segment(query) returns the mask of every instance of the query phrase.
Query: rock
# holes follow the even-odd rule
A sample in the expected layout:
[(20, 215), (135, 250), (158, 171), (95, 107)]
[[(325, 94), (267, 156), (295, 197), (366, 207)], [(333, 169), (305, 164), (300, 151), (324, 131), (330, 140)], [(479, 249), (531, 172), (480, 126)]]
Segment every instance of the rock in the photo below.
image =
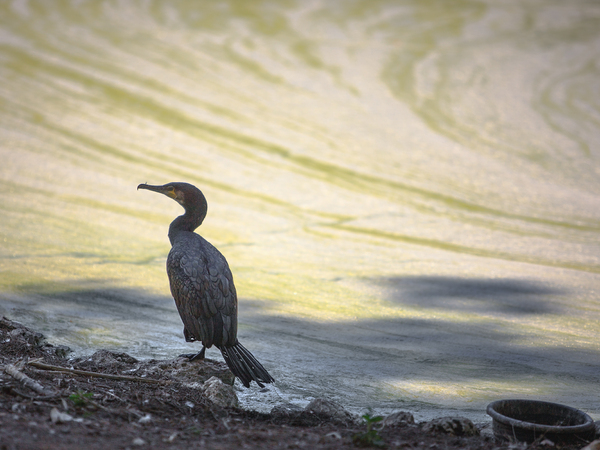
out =
[(4, 316), (3, 315), (0, 319), (0, 329), (7, 330), (9, 331), (14, 329), (18, 326), (23, 326), (19, 323), (13, 321)]
[(142, 362), (135, 374), (138, 376), (148, 375), (166, 377), (185, 384), (189, 387), (196, 388), (201, 388), (203, 384), (212, 377), (216, 377), (226, 384), (233, 385), (235, 378), (225, 363), (209, 359), (206, 359), (190, 362), (188, 358), (182, 357), (171, 360), (151, 360)]
[(348, 423), (357, 423), (357, 418), (347, 411), (339, 404), (333, 400), (318, 398), (313, 400), (305, 407), (304, 412), (306, 413), (315, 415), (323, 419), (347, 424)]
[(464, 418), (442, 417), (423, 424), (423, 431), (430, 433), (442, 433), (457, 436), (479, 436), (479, 431), (475, 426), (471, 420)]
[(170, 360), (153, 360), (139, 361), (135, 358), (125, 353), (114, 352), (106, 350), (99, 350), (90, 357), (73, 359), (72, 363), (74, 368), (93, 371), (101, 370), (106, 373), (116, 373), (134, 376), (173, 380), (195, 389), (200, 389), (203, 383), (213, 377), (217, 377), (227, 384), (233, 385), (235, 378), (225, 363), (208, 359), (190, 362), (188, 358), (180, 357)]
[(398, 411), (384, 418), (381, 424), (385, 427), (394, 428), (400, 428), (410, 426), (415, 424), (414, 416), (410, 413), (402, 411)]
[(2, 345), (2, 356), (6, 357), (10, 355), (18, 355), (22, 357), (26, 356), (36, 358), (44, 356), (44, 346), (47, 344), (43, 335), (5, 317), (0, 317), (0, 341)]
[(342, 440), (342, 437), (340, 433), (335, 431), (329, 433), (324, 436), (325, 438), (329, 438), (333, 440)]
[(69, 422), (73, 420), (73, 417), (67, 413), (60, 412), (57, 408), (52, 408), (50, 415), (51, 420), (53, 424), (60, 423)]
[(56, 356), (60, 358), (66, 358), (68, 354), (73, 352), (73, 350), (69, 347), (65, 345), (57, 345), (59, 346), (48, 345), (46, 350), (50, 353), (52, 353)]
[(291, 417), (299, 415), (303, 410), (303, 409), (296, 405), (289, 403), (277, 405), (273, 407), (270, 414), (277, 419), (287, 419)]
[(92, 362), (101, 365), (129, 365), (137, 363), (138, 361), (137, 359), (123, 352), (114, 352), (102, 349), (95, 352), (91, 357)]
[(139, 361), (126, 353), (120, 352), (114, 352), (103, 349), (97, 351), (89, 357), (79, 358), (75, 358), (72, 363), (77, 369), (96, 371), (98, 371), (100, 366), (103, 372), (108, 373), (122, 373), (126, 370), (132, 370)]
[(479, 423), (475, 425), (479, 429), (480, 433), (480, 436), (490, 441), (495, 440), (495, 435), (494, 435), (492, 423)]
[(142, 446), (146, 444), (146, 443), (142, 438), (138, 437), (137, 437), (133, 439), (132, 444), (133, 445), (138, 446)]
[(71, 422), (72, 421), (80, 423), (84, 421), (84, 418), (75, 418), (69, 414), (65, 412), (61, 412), (56, 408), (52, 408), (50, 415), (50, 419), (54, 424), (59, 423)]
[(218, 377), (212, 377), (203, 384), (202, 390), (205, 397), (213, 403), (223, 408), (236, 407), (239, 405), (239, 401), (232, 386), (224, 383)]
[(146, 414), (145, 416), (141, 417), (138, 421), (138, 423), (143, 424), (147, 424), (153, 421), (151, 414)]
[(11, 325), (14, 326), (8, 334), (9, 338), (12, 340), (17, 340), (32, 346), (39, 346), (44, 342), (44, 337), (41, 333), (33, 331), (16, 322), (6, 322), (2, 324), (8, 329)]
[(600, 440), (594, 440), (589, 444), (581, 449), (582, 450), (600, 450)]

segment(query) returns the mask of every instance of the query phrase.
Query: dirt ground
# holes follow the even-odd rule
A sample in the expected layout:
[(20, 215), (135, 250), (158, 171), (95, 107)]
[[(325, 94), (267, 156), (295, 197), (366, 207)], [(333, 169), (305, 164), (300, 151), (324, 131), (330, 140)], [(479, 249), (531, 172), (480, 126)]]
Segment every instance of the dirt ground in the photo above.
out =
[[(453, 421), (415, 424), (410, 413), (402, 413), (381, 422), (374, 422), (369, 434), (365, 419), (353, 417), (342, 409), (332, 412), (326, 408), (301, 410), (282, 405), (269, 414), (215, 405), (202, 391), (202, 382), (215, 375), (226, 383), (233, 383), (233, 377), (224, 364), (209, 360), (191, 363), (181, 358), (170, 361), (139, 361), (126, 354), (99, 350), (90, 358), (68, 359), (68, 348), (54, 346), (46, 342), (42, 335), (6, 318), (0, 321), (0, 450), (33, 449), (196, 449), (347, 449), (360, 447), (418, 449), (472, 449), (561, 448), (545, 442), (524, 446), (495, 443), (489, 432), (482, 434), (468, 422)], [(115, 375), (115, 379), (99, 377), (88, 372)], [(565, 449), (580, 449), (586, 443), (579, 443)], [(65, 368), (71, 372), (57, 371), (57, 367)], [(88, 373), (74, 373), (73, 369)], [(332, 406), (325, 399), (322, 404)]]

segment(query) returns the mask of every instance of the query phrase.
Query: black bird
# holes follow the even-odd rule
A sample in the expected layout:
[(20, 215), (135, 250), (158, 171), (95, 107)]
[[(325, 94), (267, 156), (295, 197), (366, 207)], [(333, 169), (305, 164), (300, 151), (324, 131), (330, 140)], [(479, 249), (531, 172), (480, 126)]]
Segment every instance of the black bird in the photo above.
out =
[(207, 212), (207, 202), (202, 192), (190, 183), (174, 182), (159, 186), (140, 184), (137, 189), (144, 189), (164, 194), (173, 199), (183, 206), (185, 213), (177, 218), (170, 224), (168, 236), (172, 246), (167, 259), (167, 270), (171, 291), (184, 326), (184, 336), (187, 342), (201, 341), (203, 345), (202, 350), (191, 360), (204, 358), (206, 348), (214, 345), (221, 351), (225, 361), (233, 374), (240, 379), (245, 387), (249, 387), (252, 379), (262, 388), (264, 383), (274, 382), (273, 378), (248, 350), (239, 343), (237, 336), (237, 297), (232, 275), (225, 257), (212, 245), (194, 231), (203, 221)]

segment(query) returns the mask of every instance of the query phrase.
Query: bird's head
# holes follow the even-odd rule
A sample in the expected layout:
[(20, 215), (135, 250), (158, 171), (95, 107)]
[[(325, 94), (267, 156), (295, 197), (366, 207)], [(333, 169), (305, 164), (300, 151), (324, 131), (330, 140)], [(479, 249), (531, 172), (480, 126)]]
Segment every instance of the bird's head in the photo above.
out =
[(163, 194), (173, 199), (183, 206), (186, 210), (198, 209), (206, 211), (207, 207), (206, 199), (200, 190), (191, 184), (182, 182), (174, 182), (159, 186), (144, 184), (138, 185), (137, 189), (145, 189)]

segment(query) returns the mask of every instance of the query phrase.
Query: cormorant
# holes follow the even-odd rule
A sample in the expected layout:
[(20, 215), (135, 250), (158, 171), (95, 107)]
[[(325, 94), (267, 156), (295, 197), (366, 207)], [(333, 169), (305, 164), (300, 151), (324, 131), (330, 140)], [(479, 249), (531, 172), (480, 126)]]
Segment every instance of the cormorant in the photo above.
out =
[(232, 275), (225, 257), (212, 245), (194, 231), (203, 221), (207, 212), (207, 202), (202, 192), (190, 183), (174, 182), (159, 186), (140, 184), (137, 189), (144, 189), (164, 194), (173, 199), (183, 206), (185, 213), (174, 220), (170, 225), (168, 235), (172, 246), (167, 259), (167, 270), (171, 291), (184, 326), (184, 336), (187, 342), (201, 341), (203, 345), (202, 350), (191, 359), (203, 359), (206, 349), (214, 345), (220, 350), (231, 372), (248, 388), (253, 379), (260, 387), (264, 387), (263, 383), (270, 383), (275, 380), (256, 359), (237, 339), (237, 297)]

